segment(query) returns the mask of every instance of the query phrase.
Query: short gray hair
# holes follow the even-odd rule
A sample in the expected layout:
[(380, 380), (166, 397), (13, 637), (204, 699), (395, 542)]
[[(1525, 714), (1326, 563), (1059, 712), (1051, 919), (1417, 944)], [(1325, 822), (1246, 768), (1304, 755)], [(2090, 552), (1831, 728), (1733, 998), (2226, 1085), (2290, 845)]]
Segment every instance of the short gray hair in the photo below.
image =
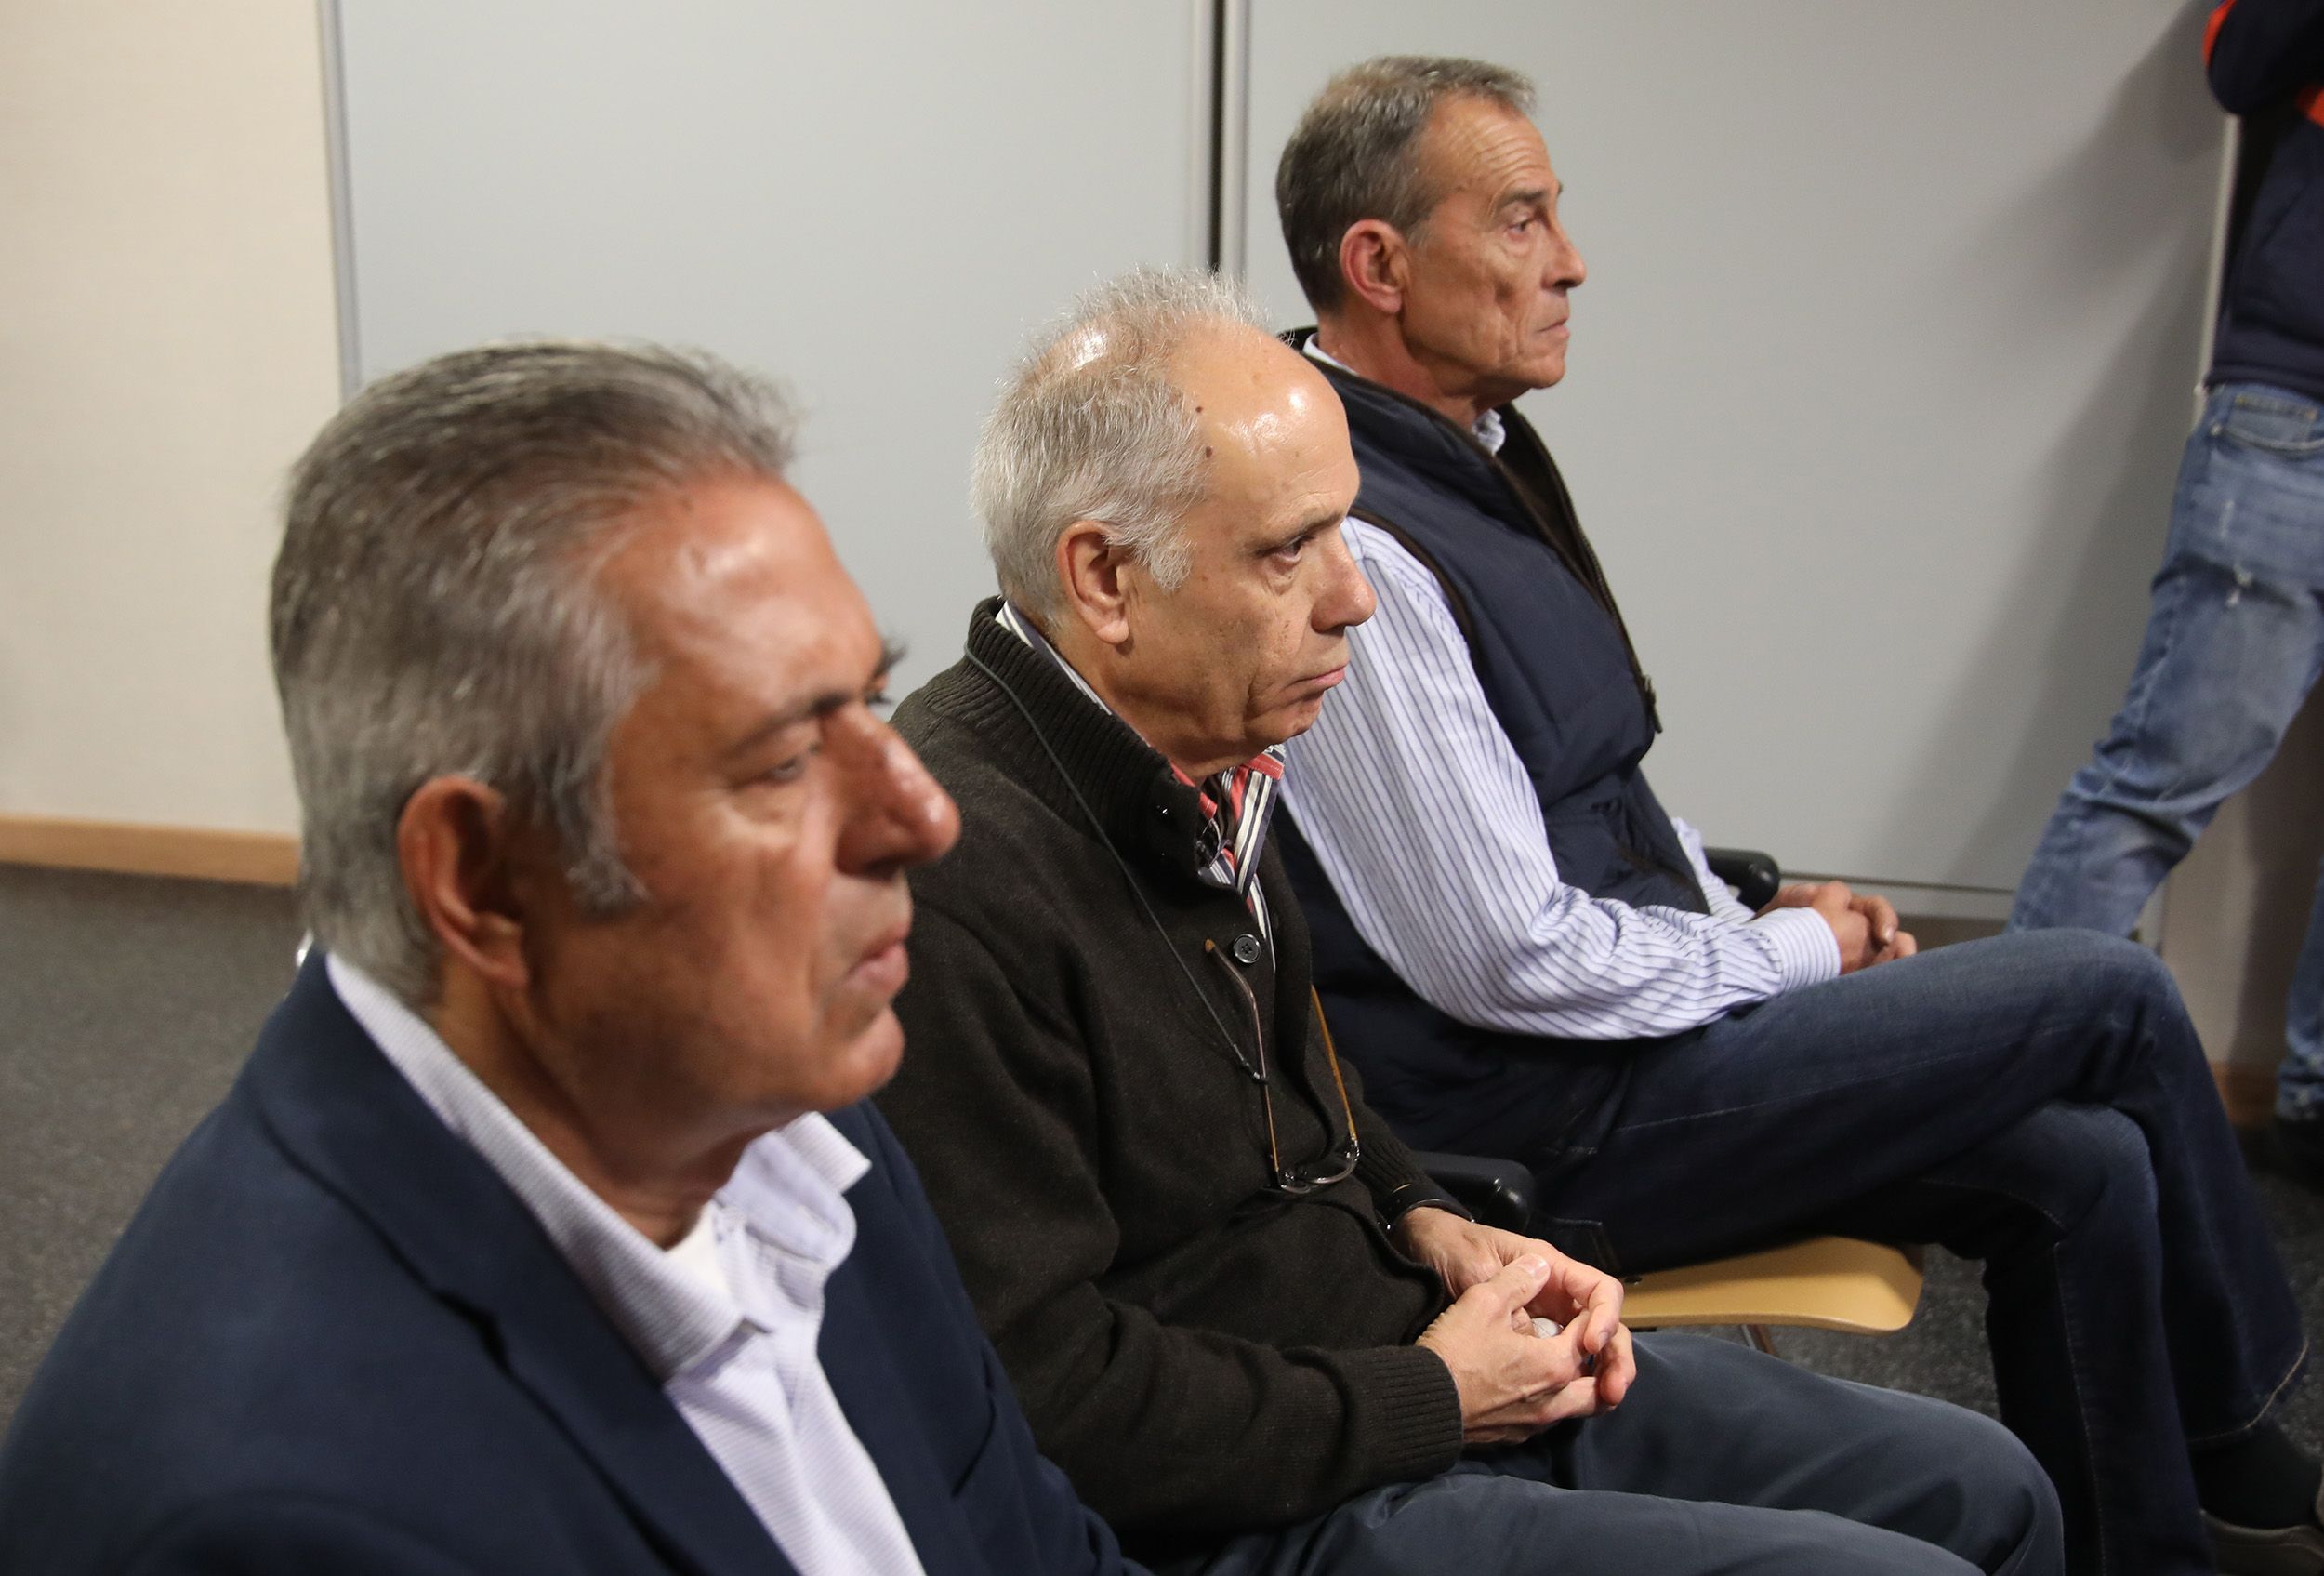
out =
[(1267, 320), (1238, 285), (1201, 270), (1140, 270), (1087, 293), (1066, 316), (1039, 335), (1004, 388), (984, 428), (971, 470), (971, 495), (1002, 591), (1029, 613), (1052, 612), (1060, 595), (1054, 556), (1061, 534), (1076, 520), (1095, 520), (1167, 589), (1183, 581), (1190, 561), (1179, 523), (1208, 489), (1208, 470), (1198, 416), (1174, 379), (1172, 363), (1190, 338), (1217, 330), (1267, 333)]
[(1452, 57), (1385, 56), (1365, 61), (1334, 76), (1303, 113), (1280, 156), (1274, 187), (1279, 219), (1295, 273), (1311, 305), (1321, 313), (1339, 307), (1346, 289), (1340, 264), (1340, 247), (1348, 229), (1367, 218), (1381, 220), (1415, 239), (1444, 193), (1433, 190), (1421, 166), (1419, 138), (1438, 106), (1448, 98), (1474, 96), (1527, 117), (1536, 104), (1533, 85), (1524, 73), (1486, 62)]
[(499, 344), (444, 355), (368, 387), (330, 421), (293, 469), (270, 607), (273, 665), (302, 811), (301, 899), (315, 938), (417, 1008), (435, 1000), (442, 951), (401, 879), (396, 826), (408, 798), (430, 777), (467, 775), (501, 792), (522, 821), (551, 833), (577, 903), (588, 913), (618, 912), (644, 896), (619, 850), (603, 769), (610, 733), (651, 676), (622, 617), (594, 578), (646, 508), (693, 484), (729, 476), (780, 478), (791, 456), (789, 412), (769, 385), (703, 354), (568, 341)]

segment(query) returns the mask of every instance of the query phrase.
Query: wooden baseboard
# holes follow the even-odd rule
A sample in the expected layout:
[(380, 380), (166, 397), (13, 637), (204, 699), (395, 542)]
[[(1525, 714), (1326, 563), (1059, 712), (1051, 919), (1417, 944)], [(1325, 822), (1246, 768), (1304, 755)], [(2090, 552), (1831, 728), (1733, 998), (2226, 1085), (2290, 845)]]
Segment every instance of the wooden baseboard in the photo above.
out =
[(2210, 1065), (2231, 1123), (2239, 1128), (2254, 1129), (2267, 1126), (2272, 1119), (2277, 1091), (2277, 1071), (2275, 1066), (2245, 1062), (2230, 1063), (2214, 1062)]
[(35, 816), (0, 814), (0, 863), (209, 880), (284, 887), (295, 883), (297, 867), (297, 840), (288, 835)]

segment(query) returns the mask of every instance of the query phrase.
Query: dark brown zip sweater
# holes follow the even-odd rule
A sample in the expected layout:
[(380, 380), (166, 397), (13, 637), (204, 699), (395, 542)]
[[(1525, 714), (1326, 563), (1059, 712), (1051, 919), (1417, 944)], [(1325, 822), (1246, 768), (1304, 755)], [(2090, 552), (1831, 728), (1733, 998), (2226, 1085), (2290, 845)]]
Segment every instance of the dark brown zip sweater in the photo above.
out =
[[(878, 1100), (926, 1181), (968, 1285), (1044, 1450), (1134, 1551), (1155, 1557), (1315, 1516), (1365, 1488), (1434, 1476), (1459, 1454), (1459, 1397), (1442, 1361), (1410, 1343), (1444, 1303), (1435, 1277), (1393, 1250), (1380, 1218), (1434, 1188), (1348, 1079), (1363, 1156), (1354, 1177), (1295, 1200), (1271, 1192), (1261, 1089), (1237, 1060), (1253, 1060), (1253, 1000), (1271, 1069), (1275, 1129), (1287, 1164), (1327, 1158), (1347, 1135), (1309, 1002), (1309, 937), (1274, 854), (1261, 861), (1274, 951), (1234, 947), (1255, 929), (1240, 899), (1193, 876), (1199, 808), (1159, 755), (992, 619), (989, 602), (972, 618), (969, 645), (1037, 719), (1049, 748), (995, 680), (964, 659), (904, 702), (895, 723), (959, 804), (965, 830), (955, 853), (916, 875), (911, 982), (896, 1004), (909, 1038), (902, 1073)], [(1092, 814), (1132, 873), (1106, 851)]]

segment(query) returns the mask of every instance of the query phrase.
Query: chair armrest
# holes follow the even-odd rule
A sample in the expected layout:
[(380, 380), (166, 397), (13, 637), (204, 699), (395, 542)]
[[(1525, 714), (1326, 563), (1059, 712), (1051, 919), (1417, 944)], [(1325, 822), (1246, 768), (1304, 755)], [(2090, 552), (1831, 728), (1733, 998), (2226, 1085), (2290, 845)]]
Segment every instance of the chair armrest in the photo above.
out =
[(1780, 867), (1770, 854), (1755, 850), (1730, 848), (1705, 848), (1705, 860), (1712, 873), (1724, 882), (1737, 889), (1737, 901), (1754, 911), (1763, 907), (1778, 891), (1782, 879)]
[(1532, 1212), (1535, 1182), (1528, 1169), (1515, 1161), (1434, 1152), (1418, 1152), (1413, 1158), (1441, 1187), (1465, 1207), (1483, 1224), (1512, 1231), (1524, 1231)]

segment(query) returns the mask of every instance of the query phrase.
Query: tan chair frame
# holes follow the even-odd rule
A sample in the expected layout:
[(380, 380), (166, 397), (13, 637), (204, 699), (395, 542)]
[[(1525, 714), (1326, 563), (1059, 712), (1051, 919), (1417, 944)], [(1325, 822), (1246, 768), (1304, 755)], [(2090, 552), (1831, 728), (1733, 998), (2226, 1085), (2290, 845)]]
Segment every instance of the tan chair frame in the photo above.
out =
[(1906, 1250), (1855, 1238), (1823, 1236), (1763, 1251), (1646, 1275), (1631, 1282), (1625, 1300), (1624, 1320), (1636, 1329), (1739, 1325), (1758, 1350), (1776, 1352), (1770, 1326), (1826, 1329), (1863, 1334), (1889, 1334), (1908, 1325), (1917, 1308), (1923, 1280), (1919, 1249)]

